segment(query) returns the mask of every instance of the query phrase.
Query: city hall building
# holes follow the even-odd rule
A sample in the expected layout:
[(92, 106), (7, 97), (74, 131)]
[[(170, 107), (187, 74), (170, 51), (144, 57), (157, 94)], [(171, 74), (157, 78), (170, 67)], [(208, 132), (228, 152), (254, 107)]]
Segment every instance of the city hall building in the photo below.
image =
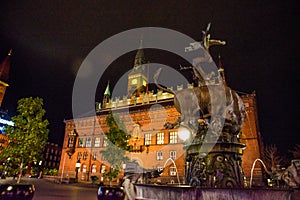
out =
[[(59, 169), (59, 174), (62, 178), (78, 176), (78, 181), (90, 181), (92, 176), (96, 176), (102, 181), (108, 181), (102, 176), (109, 168), (109, 164), (103, 160), (100, 152), (106, 148), (106, 138), (105, 133), (109, 131), (105, 121), (110, 111), (117, 112), (125, 125), (127, 131), (133, 137), (129, 140), (130, 150), (126, 154), (129, 159), (136, 162), (145, 169), (164, 169), (163, 173), (155, 181), (163, 183), (174, 184), (178, 183), (178, 178), (181, 183), (184, 183), (185, 170), (183, 140), (178, 136), (178, 129), (171, 126), (182, 116), (175, 108), (173, 101), (175, 95), (159, 90), (155, 93), (147, 90), (147, 83), (148, 81), (145, 68), (140, 66), (146, 65), (143, 51), (140, 47), (137, 51), (134, 62), (133, 70), (128, 75), (128, 85), (127, 92), (129, 95), (122, 98), (112, 98), (108, 84), (105, 91), (103, 99), (101, 103), (96, 103), (96, 110), (97, 116), (65, 120), (65, 133)], [(250, 179), (250, 173), (252, 165), (255, 159), (262, 157), (263, 147), (258, 125), (256, 98), (256, 93), (241, 95), (246, 111), (246, 118), (240, 136), (240, 142), (245, 144), (247, 148), (243, 149), (242, 165), (244, 174), (248, 183)], [(258, 185), (262, 183), (263, 172), (260, 165), (256, 165), (254, 169), (253, 183)], [(189, 83), (186, 87), (178, 86), (175, 90), (197, 87)], [(69, 147), (74, 147), (71, 152)], [(116, 183), (120, 180), (116, 178)], [(225, 77), (218, 77), (221, 79)]]

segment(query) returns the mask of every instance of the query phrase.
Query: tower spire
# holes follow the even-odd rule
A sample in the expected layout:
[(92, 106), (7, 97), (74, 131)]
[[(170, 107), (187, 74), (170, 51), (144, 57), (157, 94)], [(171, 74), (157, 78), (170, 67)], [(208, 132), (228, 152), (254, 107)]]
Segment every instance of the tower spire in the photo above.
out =
[(103, 98), (102, 103), (102, 108), (106, 108), (107, 105), (110, 101), (110, 94), (111, 96), (109, 85), (109, 80), (107, 86), (108, 87), (106, 87)]
[(110, 96), (111, 92), (110, 94), (109, 80), (106, 88), (106, 89), (104, 93), (104, 95), (106, 95)]
[(10, 61), (10, 57), (12, 54), (12, 49), (10, 49), (10, 50), (5, 58), (0, 65), (0, 108), (3, 101), (6, 89), (9, 85), (8, 86), (9, 73), (11, 65)]
[(7, 55), (0, 65), (0, 81), (2, 81), (7, 82), (9, 78), (10, 64), (10, 57), (12, 54), (12, 49), (10, 49)]
[(145, 58), (143, 48), (143, 41), (141, 38), (140, 43), (140, 45), (137, 51), (134, 62), (134, 69), (138, 69), (141, 65), (146, 63), (145, 60)]

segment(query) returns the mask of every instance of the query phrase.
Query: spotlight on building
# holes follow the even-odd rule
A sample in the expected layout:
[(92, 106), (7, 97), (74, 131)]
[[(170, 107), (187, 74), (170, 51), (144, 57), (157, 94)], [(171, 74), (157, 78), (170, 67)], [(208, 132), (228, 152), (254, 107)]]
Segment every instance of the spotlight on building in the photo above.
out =
[(184, 125), (181, 124), (178, 130), (178, 134), (179, 138), (183, 140), (184, 141), (186, 141), (190, 139), (192, 135), (192, 130), (188, 127)]

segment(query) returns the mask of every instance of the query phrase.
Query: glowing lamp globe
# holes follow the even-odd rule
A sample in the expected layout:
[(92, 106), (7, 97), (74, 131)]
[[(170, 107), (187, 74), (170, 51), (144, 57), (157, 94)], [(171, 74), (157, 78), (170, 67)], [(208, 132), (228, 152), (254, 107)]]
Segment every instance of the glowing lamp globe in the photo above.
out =
[(180, 126), (178, 130), (178, 134), (179, 138), (183, 140), (184, 141), (189, 140), (187, 139), (191, 139), (190, 138), (192, 134), (191, 135), (191, 130), (188, 128), (184, 126)]

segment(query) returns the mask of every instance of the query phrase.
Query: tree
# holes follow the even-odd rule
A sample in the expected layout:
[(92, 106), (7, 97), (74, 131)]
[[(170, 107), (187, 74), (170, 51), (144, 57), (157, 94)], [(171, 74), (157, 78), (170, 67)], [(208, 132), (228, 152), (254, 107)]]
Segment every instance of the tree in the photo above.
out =
[(119, 173), (122, 168), (122, 164), (129, 160), (125, 155), (127, 149), (128, 150), (129, 149), (128, 142), (131, 136), (127, 133), (124, 125), (117, 114), (115, 114), (109, 113), (109, 114), (106, 119), (106, 123), (109, 128), (109, 130), (106, 134), (107, 141), (107, 145), (106, 149), (101, 151), (102, 156), (103, 160), (107, 161), (110, 165), (110, 170), (106, 172), (105, 171), (104, 177), (110, 178), (109, 179), (111, 185), (111, 183), (112, 179), (117, 177)]
[(267, 168), (271, 169), (271, 171), (273, 171), (277, 169), (277, 166), (281, 166), (279, 165), (283, 162), (283, 158), (279, 155), (277, 147), (274, 145), (269, 145), (271, 146), (266, 146), (264, 153), (265, 159), (265, 161)]
[[(10, 160), (10, 164), (11, 163), (19, 168), (19, 177), (17, 182), (19, 183), (23, 172), (24, 166), (31, 162), (37, 161), (43, 159), (41, 154), (44, 147), (48, 138), (48, 134), (49, 130), (47, 128), (49, 124), (48, 120), (44, 120), (43, 117), (45, 115), (45, 111), (43, 108), (43, 99), (39, 98), (34, 98), (30, 97), (28, 98), (23, 98), (19, 100), (17, 106), (17, 110), (18, 114), (11, 119), (15, 126), (9, 126), (3, 131), (9, 139), (8, 146), (2, 151), (1, 156), (3, 160)], [(12, 167), (12, 170), (15, 170), (14, 167)]]

